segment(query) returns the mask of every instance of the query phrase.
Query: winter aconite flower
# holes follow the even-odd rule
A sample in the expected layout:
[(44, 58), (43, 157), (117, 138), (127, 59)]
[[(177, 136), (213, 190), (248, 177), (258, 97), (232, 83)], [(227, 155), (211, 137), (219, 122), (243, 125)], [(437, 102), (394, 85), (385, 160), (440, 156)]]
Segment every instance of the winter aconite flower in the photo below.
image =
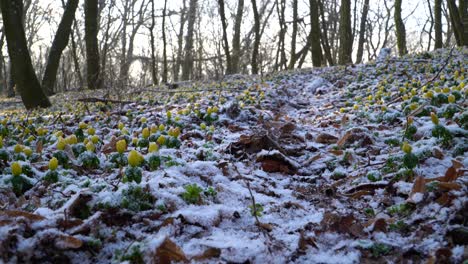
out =
[(123, 138), (122, 140), (119, 140), (116, 144), (116, 149), (118, 153), (122, 154), (126, 150), (127, 146), (126, 142)]
[(448, 96), (448, 102), (450, 103), (454, 103), (456, 101), (456, 97), (452, 94)]
[(404, 142), (402, 146), (402, 148), (403, 152), (407, 153), (407, 154), (412, 152), (412, 148), (410, 144), (408, 142)]
[(23, 153), (28, 157), (30, 157), (33, 153), (32, 149), (28, 147), (26, 147), (23, 149)]
[(128, 160), (128, 164), (134, 167), (138, 167), (141, 163), (142, 159), (141, 154), (136, 151), (137, 150), (134, 150), (130, 151), (127, 158)]
[(436, 125), (439, 125), (439, 120), (437, 116), (434, 112), (431, 112), (431, 118), (432, 122)]
[(205, 123), (201, 123), (200, 125), (200, 129), (205, 130), (207, 126)]
[(65, 140), (61, 137), (58, 140), (57, 144), (56, 146), (58, 150), (64, 150), (67, 144)]
[(157, 140), (157, 143), (160, 145), (164, 145), (164, 144), (166, 141), (166, 139), (164, 135), (160, 135)]
[(151, 153), (156, 152), (158, 149), (158, 145), (154, 142), (150, 142), (148, 149), (148, 152)]
[(13, 162), (11, 165), (11, 171), (13, 176), (17, 176), (21, 175), (22, 171), (22, 166), (17, 162)]
[(148, 128), (144, 128), (142, 131), (142, 136), (145, 140), (146, 139), (150, 136), (150, 130)]
[(95, 150), (95, 146), (91, 141), (87, 143), (86, 146), (87, 151), (92, 152), (96, 151)]
[(54, 158), (50, 159), (48, 166), (49, 170), (53, 171), (57, 169), (58, 165), (58, 163), (59, 163), (57, 158), (53, 157)]
[(16, 144), (14, 148), (14, 152), (16, 153), (20, 153), (22, 152), (24, 147), (22, 145), (18, 144)]
[(3, 146), (3, 138), (4, 137), (0, 136), (0, 148), (4, 147)]

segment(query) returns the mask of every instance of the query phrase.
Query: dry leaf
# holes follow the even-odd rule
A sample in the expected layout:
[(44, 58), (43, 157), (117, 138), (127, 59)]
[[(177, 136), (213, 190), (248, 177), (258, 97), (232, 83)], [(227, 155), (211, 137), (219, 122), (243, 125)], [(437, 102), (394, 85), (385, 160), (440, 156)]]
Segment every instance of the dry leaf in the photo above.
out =
[(83, 241), (77, 238), (71, 236), (61, 235), (55, 239), (55, 245), (57, 248), (65, 250), (66, 249), (77, 249), (83, 246)]
[(166, 238), (163, 242), (157, 249), (155, 254), (153, 258), (153, 263), (172, 263), (172, 261), (187, 262), (188, 262), (188, 260), (181, 248), (179, 247), (172, 241), (168, 238)]
[(217, 248), (213, 248), (211, 247), (207, 249), (201, 254), (193, 257), (192, 256), (191, 260), (202, 261), (202, 260), (206, 260), (212, 258), (218, 258), (221, 254), (221, 250)]
[(27, 212), (23, 211), (13, 210), (6, 210), (4, 211), (0, 211), (0, 215), (2, 214), (7, 216), (15, 218), (16, 217), (23, 217), (33, 221), (38, 221), (46, 219), (43, 216)]

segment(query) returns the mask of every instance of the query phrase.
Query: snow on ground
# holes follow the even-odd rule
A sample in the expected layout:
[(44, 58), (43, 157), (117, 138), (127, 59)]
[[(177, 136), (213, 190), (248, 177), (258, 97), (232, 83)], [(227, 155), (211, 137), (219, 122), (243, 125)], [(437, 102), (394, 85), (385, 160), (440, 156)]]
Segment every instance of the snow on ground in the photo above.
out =
[[(107, 105), (103, 103), (86, 104), (68, 101), (73, 95), (55, 97), (56, 108), (31, 113), (13, 112), (0, 116), (0, 257), (5, 262), (42, 262), (105, 263), (113, 262), (148, 263), (184, 262), (203, 263), (308, 263), (416, 262), (439, 261), (460, 262), (467, 257), (467, 178), (466, 174), (468, 113), (466, 107), (467, 89), (465, 85), (467, 54), (466, 49), (410, 56), (401, 61), (384, 58), (377, 64), (347, 66), (279, 73), (261, 79), (249, 78), (212, 85), (220, 91), (167, 94), (156, 91), (143, 91), (128, 98), (139, 103)], [(425, 57), (428, 63), (411, 62)], [(205, 83), (194, 88), (213, 88)], [(52, 157), (59, 159), (54, 169)], [(22, 169), (18, 174), (16, 161)]]

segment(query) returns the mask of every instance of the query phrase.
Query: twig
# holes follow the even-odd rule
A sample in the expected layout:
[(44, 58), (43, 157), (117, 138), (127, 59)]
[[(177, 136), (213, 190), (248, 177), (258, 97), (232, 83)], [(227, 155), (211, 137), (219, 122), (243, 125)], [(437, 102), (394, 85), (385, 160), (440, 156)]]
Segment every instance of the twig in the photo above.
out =
[(90, 103), (92, 103), (100, 102), (108, 104), (106, 103), (126, 104), (130, 104), (134, 102), (128, 101), (123, 101), (108, 99), (98, 98), (93, 97), (89, 98), (81, 98), (76, 101)]

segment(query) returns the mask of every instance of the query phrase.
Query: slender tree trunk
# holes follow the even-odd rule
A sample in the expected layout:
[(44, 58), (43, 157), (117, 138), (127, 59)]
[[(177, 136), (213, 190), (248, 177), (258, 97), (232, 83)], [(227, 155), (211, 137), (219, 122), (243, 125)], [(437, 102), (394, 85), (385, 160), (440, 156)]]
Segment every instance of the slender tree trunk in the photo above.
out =
[(184, 30), (186, 18), (186, 0), (183, 0), (183, 6), (180, 12), (181, 14), (180, 19), (180, 23), (179, 32), (177, 36), (178, 39), (177, 44), (178, 42), (177, 55), (176, 61), (174, 64), (173, 70), (174, 80), (176, 83), (179, 79), (179, 75), (180, 67), (182, 63), (182, 59), (183, 41)]
[(254, 39), (254, 43), (252, 53), (252, 59), (251, 64), (252, 70), (252, 74), (258, 74), (259, 72), (258, 59), (259, 54), (260, 36), (260, 16), (258, 11), (257, 6), (256, 0), (251, 0), (254, 17), (254, 32), (255, 34)]
[(223, 34), (223, 46), (224, 52), (226, 59), (226, 75), (231, 74), (233, 73), (231, 57), (228, 39), (227, 32), (227, 25), (225, 11), (225, 5), (224, 0), (218, 0), (219, 12), (221, 19), (222, 28)]
[(6, 89), (6, 85), (4, 71), (3, 72), (5, 62), (3, 53), (3, 49), (5, 40), (4, 28), (2, 27), (0, 31), (1, 32), (0, 45), (0, 96)]
[(78, 58), (77, 47), (74, 37), (74, 34), (72, 30), (71, 35), (71, 47), (74, 65), (74, 70), (77, 76), (79, 88), (82, 89), (84, 85), (82, 76), (81, 71), (79, 60)]
[(184, 51), (185, 52), (184, 61), (182, 69), (182, 80), (188, 80), (191, 78), (194, 64), (194, 49), (193, 51), (194, 45), (194, 25), (196, 21), (197, 11), (197, 4), (198, 4), (197, 0), (190, 0), (189, 4), (188, 19), (188, 24), (186, 41)]
[(399, 56), (403, 56), (403, 55), (407, 54), (406, 41), (406, 32), (404, 23), (401, 16), (401, 11), (402, 0), (395, 0), (394, 13), (395, 24), (397, 41)]
[(298, 33), (298, 19), (299, 21), (298, 12), (298, 0), (293, 0), (292, 6), (293, 8), (293, 21), (292, 26), (291, 45), (291, 53), (289, 62), (288, 69), (293, 69), (297, 60), (296, 53), (297, 31)]
[(98, 31), (98, 0), (85, 0), (85, 34), (86, 50), (87, 72), (87, 84), (89, 89), (99, 89), (101, 85), (100, 76), (99, 50), (97, 37)]
[(167, 48), (166, 29), (166, 25), (167, 5), (167, 0), (164, 0), (163, 16), (162, 23), (162, 30), (163, 50), (163, 68), (162, 81), (163, 83), (167, 83), (168, 79), (168, 71), (167, 52)]
[(455, 35), (456, 41), (458, 46), (468, 46), (468, 11), (465, 9), (468, 7), (468, 3), (465, 3), (466, 0), (460, 0), (458, 8), (454, 0), (447, 0), (448, 10), (449, 8), (450, 18), (452, 23), (452, 27)]
[(360, 24), (359, 34), (358, 47), (356, 63), (361, 63), (362, 61), (364, 47), (365, 35), (367, 16), (369, 9), (369, 0), (364, 0), (363, 9)]
[(51, 106), (50, 102), (46, 95), (44, 94), (33, 68), (22, 21), (23, 13), (23, 4), (21, 0), (1, 0), (0, 3), (8, 49), (9, 56), (12, 63), (12, 72), (16, 87), (21, 96), (24, 105), (27, 109), (31, 109), (39, 107), (47, 107)]
[(327, 24), (325, 16), (324, 8), (323, 4), (321, 0), (316, 0), (319, 6), (320, 16), (322, 21), (321, 36), (320, 38), (322, 43), (323, 50), (326, 58), (330, 66), (331, 66), (335, 65), (335, 61), (331, 53), (331, 47), (330, 49), (329, 39), (327, 35), (328, 27), (325, 25)]
[(13, 67), (11, 59), (11, 57), (9, 62), (8, 69), (8, 74), (7, 91), (7, 97), (10, 98), (14, 97), (15, 95), (15, 83), (13, 75)]
[(313, 66), (316, 67), (321, 67), (322, 63), (322, 53), (321, 46), (320, 29), (319, 16), (318, 9), (317, 0), (309, 0), (310, 8), (311, 30), (309, 38), (311, 42), (312, 58)]
[(340, 14), (340, 18), (339, 33), (340, 37), (339, 60), (339, 64), (345, 64), (352, 63), (352, 43), (353, 41), (352, 36), (351, 19), (350, 4), (351, 6), (350, 0), (341, 0)]
[(241, 29), (243, 15), (244, 5), (244, 0), (238, 0), (237, 9), (234, 26), (234, 33), (232, 41), (232, 55), (231, 60), (232, 72), (234, 73), (238, 73), (239, 71), (239, 66), (241, 54), (241, 45), (240, 41)]
[(46, 67), (43, 77), (42, 82), (42, 87), (45, 93), (49, 95), (54, 93), (54, 88), (56, 81), (57, 73), (62, 53), (68, 44), (76, 9), (77, 9), (79, 0), (68, 0), (68, 1), (65, 7), (64, 12), (53, 41), (52, 45), (50, 49)]
[[(151, 73), (153, 86), (158, 84), (158, 80), (156, 68), (156, 58), (155, 37), (154, 33), (155, 23), (155, 10), (154, 1), (156, 0), (151, 0), (151, 24), (149, 28), (150, 34), (151, 55)], [(165, 0), (165, 6), (167, 1)], [(163, 18), (164, 16), (164, 10), (163, 12)], [(164, 33), (164, 27), (163, 29), (163, 35)]]

